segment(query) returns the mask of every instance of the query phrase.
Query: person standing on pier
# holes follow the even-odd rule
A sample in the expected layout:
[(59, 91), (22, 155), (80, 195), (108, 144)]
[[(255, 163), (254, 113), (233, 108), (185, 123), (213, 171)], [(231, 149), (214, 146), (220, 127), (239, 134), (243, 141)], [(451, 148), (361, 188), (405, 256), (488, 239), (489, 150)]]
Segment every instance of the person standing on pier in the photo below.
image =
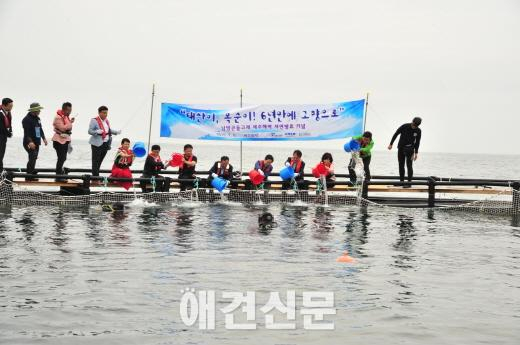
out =
[(91, 136), (88, 142), (91, 144), (92, 156), (92, 176), (99, 176), (99, 171), (103, 161), (108, 151), (111, 149), (112, 135), (118, 135), (122, 131), (111, 128), (110, 124), (107, 118), (108, 114), (108, 109), (105, 105), (98, 108), (98, 116), (90, 120), (88, 132)]
[(63, 167), (66, 160), (71, 140), (72, 127), (75, 119), (70, 117), (72, 106), (70, 102), (64, 102), (60, 111), (59, 109), (53, 122), (54, 134), (52, 138), (54, 148), (57, 154), (56, 175), (61, 175), (65, 174)]
[(12, 125), (11, 127), (12, 120), (11, 111), (13, 107), (13, 100), (9, 98), (3, 98), (2, 103), (0, 107), (0, 174), (3, 170), (3, 159), (5, 155), (7, 140), (8, 138), (12, 137)]
[[(399, 134), (400, 138), (398, 144), (398, 157), (400, 181), (404, 183), (405, 175), (405, 164), (406, 162), (408, 182), (411, 182), (413, 178), (413, 161), (417, 160), (421, 137), (421, 130), (419, 127), (423, 120), (419, 117), (415, 117), (411, 123), (407, 123), (400, 126), (394, 134), (388, 147), (391, 151), (394, 142)], [(412, 185), (407, 185), (403, 188), (410, 188)]]
[[(36, 174), (35, 166), (42, 140), (46, 146), (48, 145), (41, 123), (39, 116), (40, 112), (43, 108), (40, 104), (35, 102), (31, 104), (27, 114), (22, 121), (24, 131), (23, 144), (24, 148), (28, 154), (28, 160), (26, 174)], [(26, 178), (27, 181), (36, 181), (36, 178)]]
[[(184, 146), (183, 165), (179, 169), (179, 174), (178, 178), (187, 180), (196, 179), (196, 175), (195, 170), (197, 162), (197, 157), (193, 155), (193, 147), (191, 144), (187, 144)], [(181, 181), (180, 184), (180, 190), (183, 191), (187, 189), (193, 189), (193, 182), (189, 181)]]

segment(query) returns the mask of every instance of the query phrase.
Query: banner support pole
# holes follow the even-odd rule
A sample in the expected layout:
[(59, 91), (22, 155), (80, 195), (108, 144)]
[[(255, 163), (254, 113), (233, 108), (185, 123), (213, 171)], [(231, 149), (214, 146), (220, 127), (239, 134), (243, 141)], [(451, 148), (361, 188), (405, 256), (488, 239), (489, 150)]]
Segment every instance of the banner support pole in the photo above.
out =
[(364, 119), (363, 128), (363, 132), (367, 131), (366, 130), (366, 124), (368, 109), (369, 94), (367, 91), (365, 105)]
[[(240, 172), (243, 172), (243, 144), (241, 139), (240, 142)], [(243, 105), (243, 91), (241, 87), (240, 92), (240, 109), (242, 109)]]
[(154, 100), (155, 96), (155, 84), (153, 84), (152, 89), (152, 96), (151, 103), (150, 118), (149, 129), (148, 138), (147, 149), (147, 153), (151, 153), (150, 152), (151, 134), (153, 117)]

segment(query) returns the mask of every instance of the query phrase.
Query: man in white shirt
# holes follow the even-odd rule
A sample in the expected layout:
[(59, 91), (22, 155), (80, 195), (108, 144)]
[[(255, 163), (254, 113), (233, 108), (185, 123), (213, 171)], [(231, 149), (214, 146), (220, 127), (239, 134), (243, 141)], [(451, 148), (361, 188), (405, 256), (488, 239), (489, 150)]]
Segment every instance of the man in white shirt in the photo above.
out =
[(108, 109), (105, 105), (98, 108), (98, 116), (92, 119), (91, 119), (88, 132), (91, 136), (88, 142), (91, 144), (92, 156), (92, 176), (99, 176), (99, 171), (106, 154), (111, 149), (112, 135), (117, 135), (121, 133), (121, 130), (116, 130), (110, 127), (110, 124), (107, 118), (108, 114)]

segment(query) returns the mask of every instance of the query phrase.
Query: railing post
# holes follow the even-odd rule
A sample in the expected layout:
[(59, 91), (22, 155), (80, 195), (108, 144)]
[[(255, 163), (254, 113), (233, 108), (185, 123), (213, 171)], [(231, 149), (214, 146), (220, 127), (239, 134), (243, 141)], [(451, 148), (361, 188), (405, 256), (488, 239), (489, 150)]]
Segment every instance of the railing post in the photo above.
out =
[(428, 180), (428, 207), (432, 208), (435, 207), (435, 195), (436, 191), (435, 190), (436, 182), (435, 177), (430, 177)]
[(163, 191), (165, 192), (169, 192), (171, 183), (171, 178), (169, 177), (164, 177), (163, 187)]
[(512, 184), (513, 189), (512, 194), (512, 213), (515, 214), (519, 214), (520, 212), (520, 181), (517, 181)]
[(83, 183), (82, 187), (86, 189), (90, 189), (91, 181), (91, 175), (83, 175), (82, 179)]

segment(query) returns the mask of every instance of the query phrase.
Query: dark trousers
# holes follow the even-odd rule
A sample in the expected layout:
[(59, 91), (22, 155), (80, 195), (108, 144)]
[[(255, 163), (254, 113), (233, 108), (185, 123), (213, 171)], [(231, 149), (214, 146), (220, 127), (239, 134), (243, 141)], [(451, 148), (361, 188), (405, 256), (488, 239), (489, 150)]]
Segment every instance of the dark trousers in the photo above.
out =
[(6, 149), (7, 137), (5, 136), (0, 136), (0, 172), (4, 171), (3, 170), (3, 161), (5, 154)]
[[(190, 190), (194, 188), (194, 181), (181, 181), (183, 182), (179, 182), (180, 187), (180, 191)], [(178, 178), (181, 179), (194, 179), (194, 177), (192, 174), (188, 174), (184, 175), (183, 174), (179, 174)]]
[(26, 173), (29, 174), (35, 174), (36, 172), (35, 168), (36, 164), (36, 161), (38, 157), (39, 151), (39, 145), (36, 145), (35, 149), (32, 150), (28, 148), (28, 147), (24, 145), (25, 150), (28, 154), (28, 162), (26, 167), (27, 169)]
[[(371, 156), (366, 156), (368, 157), (361, 157), (363, 163), (365, 176), (365, 180), (369, 180), (371, 179), (370, 168)], [(348, 166), (349, 174), (350, 181), (355, 184), (357, 180), (357, 178), (354, 168), (355, 170), (356, 162), (352, 159), (351, 159)]]
[(103, 161), (109, 149), (109, 145), (108, 142), (104, 142), (101, 146), (97, 147), (98, 146), (91, 145), (92, 153), (92, 176), (99, 176), (99, 171)]
[(400, 148), (398, 149), (398, 153), (399, 171), (400, 181), (404, 181), (405, 177), (405, 162), (406, 164), (408, 175), (408, 181), (412, 181), (413, 175), (413, 162), (412, 157), (413, 159), (414, 149), (412, 148)]
[[(299, 190), (307, 190), (308, 188), (308, 182), (302, 179), (297, 179), (295, 181)], [(292, 180), (283, 180), (282, 185), (282, 190), (289, 190), (294, 188), (292, 184), (291, 183)]]
[(60, 144), (59, 142), (53, 141), (53, 146), (57, 154), (56, 173), (57, 174), (64, 174), (63, 167), (64, 164), (67, 158), (68, 149), (69, 145), (69, 141), (64, 144)]

